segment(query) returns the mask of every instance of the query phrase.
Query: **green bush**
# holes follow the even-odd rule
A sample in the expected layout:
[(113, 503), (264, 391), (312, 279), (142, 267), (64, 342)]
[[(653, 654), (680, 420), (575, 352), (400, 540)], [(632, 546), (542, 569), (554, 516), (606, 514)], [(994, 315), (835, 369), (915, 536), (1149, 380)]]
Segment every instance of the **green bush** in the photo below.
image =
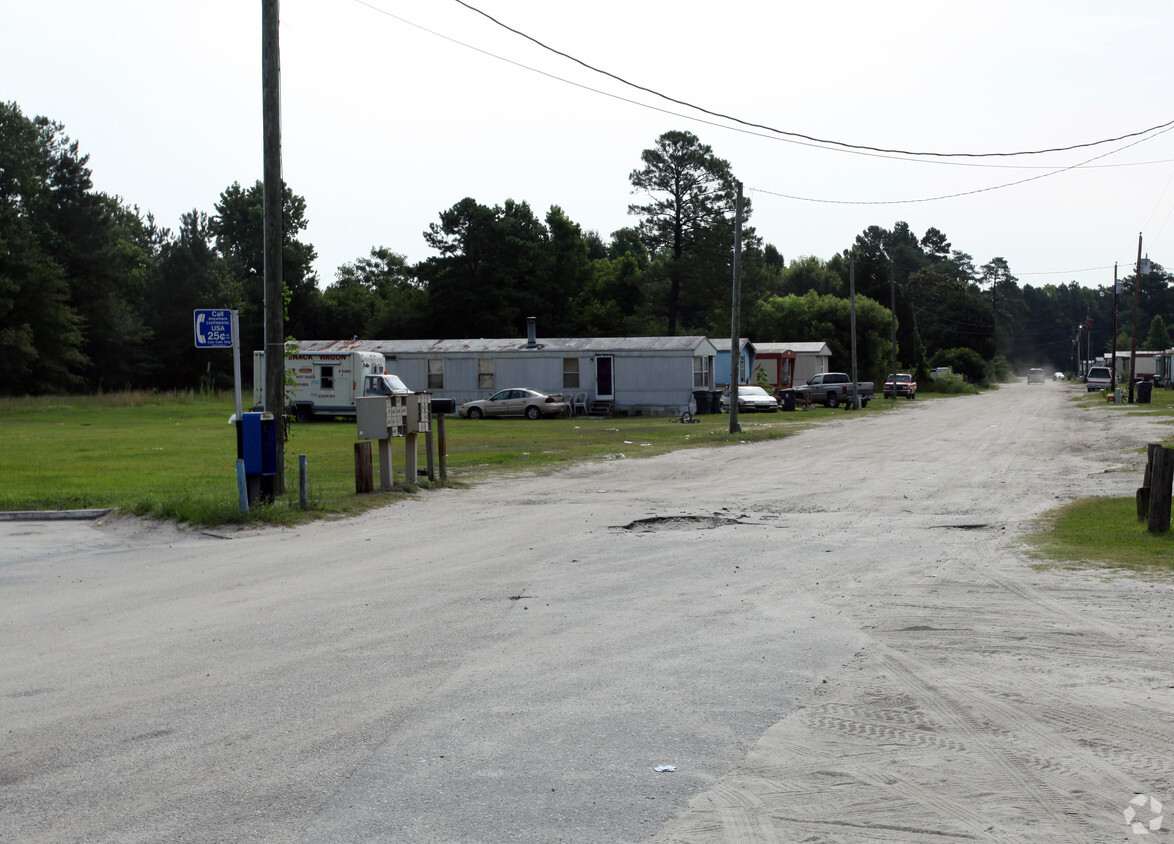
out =
[(1016, 380), (1014, 368), (1006, 358), (1002, 355), (996, 355), (994, 359), (988, 362), (984, 367), (984, 379), (987, 384), (1004, 383), (1010, 383)]
[(933, 367), (950, 366), (954, 372), (960, 375), (966, 380), (973, 383), (982, 383), (985, 378), (986, 363), (980, 355), (972, 349), (964, 347), (941, 350), (934, 354), (931, 362)]
[(976, 394), (980, 391), (976, 386), (968, 383), (960, 376), (956, 374), (932, 377), (928, 381), (925, 391), (953, 395), (967, 395)]

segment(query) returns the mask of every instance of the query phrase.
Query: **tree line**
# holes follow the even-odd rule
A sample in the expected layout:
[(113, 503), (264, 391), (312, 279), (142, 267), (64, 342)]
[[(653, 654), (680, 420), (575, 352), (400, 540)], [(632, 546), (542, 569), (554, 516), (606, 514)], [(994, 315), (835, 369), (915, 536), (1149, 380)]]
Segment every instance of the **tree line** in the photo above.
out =
[[(398, 339), (525, 336), (525, 318), (535, 316), (544, 336), (583, 337), (691, 334), (723, 337), (729, 334), (736, 183), (731, 165), (690, 132), (673, 130), (655, 139), (628, 177), (640, 201), (628, 205), (635, 224), (607, 235), (584, 229), (556, 205), (540, 217), (526, 202), (509, 199), (491, 206), (466, 197), (439, 213), (422, 234), (433, 255), (415, 264), (382, 244), (340, 267), (325, 286), (313, 270), (316, 252), (303, 238), (308, 221), (306, 200), (283, 185), (283, 273), (287, 334), (301, 339)], [(56, 120), (26, 117), (15, 102), (0, 103), (0, 395), (231, 385), (231, 353), (194, 349), (191, 312), (197, 308), (232, 308), (240, 311), (242, 351), (261, 348), (263, 333), (262, 185), (235, 182), (223, 190), (210, 213), (198, 209), (182, 214), (174, 230), (159, 225), (152, 214), (93, 188), (88, 159)], [(1001, 257), (978, 266), (934, 227), (918, 237), (905, 222), (868, 228), (831, 258), (801, 257), (789, 262), (749, 224), (753, 208), (744, 201), (741, 267), (743, 335), (760, 342), (825, 341), (832, 349), (834, 366), (847, 368), (850, 339), (849, 274), (855, 276), (858, 360), (862, 377), (883, 378), (892, 357), (890, 303), (895, 308), (898, 365), (925, 373), (929, 366), (950, 365), (976, 379), (989, 377), (993, 365), (1074, 369), (1076, 328), (1091, 321), (1096, 354), (1110, 348), (1111, 289), (1065, 285), (1022, 286)], [(1140, 285), (1141, 324), (1169, 347), (1161, 317), (1171, 305), (1165, 270), (1155, 265)]]

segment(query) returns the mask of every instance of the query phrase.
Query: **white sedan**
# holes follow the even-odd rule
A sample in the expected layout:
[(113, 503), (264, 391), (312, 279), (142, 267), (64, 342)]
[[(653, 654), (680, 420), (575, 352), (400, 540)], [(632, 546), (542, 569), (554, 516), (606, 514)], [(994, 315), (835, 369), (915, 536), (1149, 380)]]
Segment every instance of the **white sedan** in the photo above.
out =
[[(777, 412), (779, 408), (778, 401), (761, 387), (750, 385), (739, 385), (738, 390), (738, 406), (739, 412), (761, 411), (766, 412)], [(720, 402), (721, 412), (729, 412), (730, 408), (729, 400), (730, 396), (729, 389), (722, 396)]]

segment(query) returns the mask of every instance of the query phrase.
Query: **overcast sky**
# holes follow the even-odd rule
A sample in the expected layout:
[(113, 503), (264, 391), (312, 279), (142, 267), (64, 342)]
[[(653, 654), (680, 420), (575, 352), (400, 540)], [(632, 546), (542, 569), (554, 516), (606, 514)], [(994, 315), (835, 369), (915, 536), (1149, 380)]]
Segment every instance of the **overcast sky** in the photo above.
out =
[[(552, 204), (603, 237), (634, 222), (629, 174), (661, 132), (691, 130), (731, 165), (752, 203), (751, 224), (790, 261), (807, 254), (829, 259), (868, 226), (907, 221), (917, 236), (935, 226), (979, 265), (1002, 256), (1023, 284), (1109, 285), (1115, 261), (1131, 272), (1140, 231), (1149, 257), (1174, 268), (1174, 132), (1158, 132), (1085, 149), (1015, 158), (938, 159), (855, 154), (742, 127), (621, 84), (541, 48), (452, 0), (283, 0), (281, 7), (283, 171), (292, 191), (306, 198), (309, 227), (302, 237), (316, 247), (321, 284), (334, 281), (336, 268), (382, 245), (415, 261), (430, 255), (422, 234), (441, 212), (467, 196), (492, 207), (509, 199), (527, 202), (541, 219)], [(1174, 4), (1167, 0), (987, 0), (983, 2), (825, 2), (657, 0), (469, 0), (471, 5), (553, 48), (666, 96), (773, 129), (852, 144), (918, 152), (979, 153), (1050, 149), (1114, 138), (1174, 121), (1174, 65), (1167, 51), (1174, 33)], [(208, 211), (230, 183), (251, 184), (262, 176), (260, 1), (5, 0), (0, 98), (17, 102), (26, 116), (52, 117), (89, 156), (95, 185), (176, 229), (181, 212)]]

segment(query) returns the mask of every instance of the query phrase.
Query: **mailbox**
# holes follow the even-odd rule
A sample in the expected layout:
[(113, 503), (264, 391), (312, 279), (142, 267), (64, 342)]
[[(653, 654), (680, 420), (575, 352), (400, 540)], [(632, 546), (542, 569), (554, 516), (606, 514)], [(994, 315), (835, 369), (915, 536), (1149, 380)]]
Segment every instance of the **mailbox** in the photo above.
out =
[(363, 397), (356, 399), (356, 415), (359, 440), (383, 440), (392, 437), (401, 437), (405, 435), (406, 420), (408, 411), (406, 399), (411, 397), (398, 395)]
[(407, 402), (407, 412), (406, 429), (408, 433), (426, 433), (430, 432), (431, 406), (431, 394), (424, 392), (406, 396)]

